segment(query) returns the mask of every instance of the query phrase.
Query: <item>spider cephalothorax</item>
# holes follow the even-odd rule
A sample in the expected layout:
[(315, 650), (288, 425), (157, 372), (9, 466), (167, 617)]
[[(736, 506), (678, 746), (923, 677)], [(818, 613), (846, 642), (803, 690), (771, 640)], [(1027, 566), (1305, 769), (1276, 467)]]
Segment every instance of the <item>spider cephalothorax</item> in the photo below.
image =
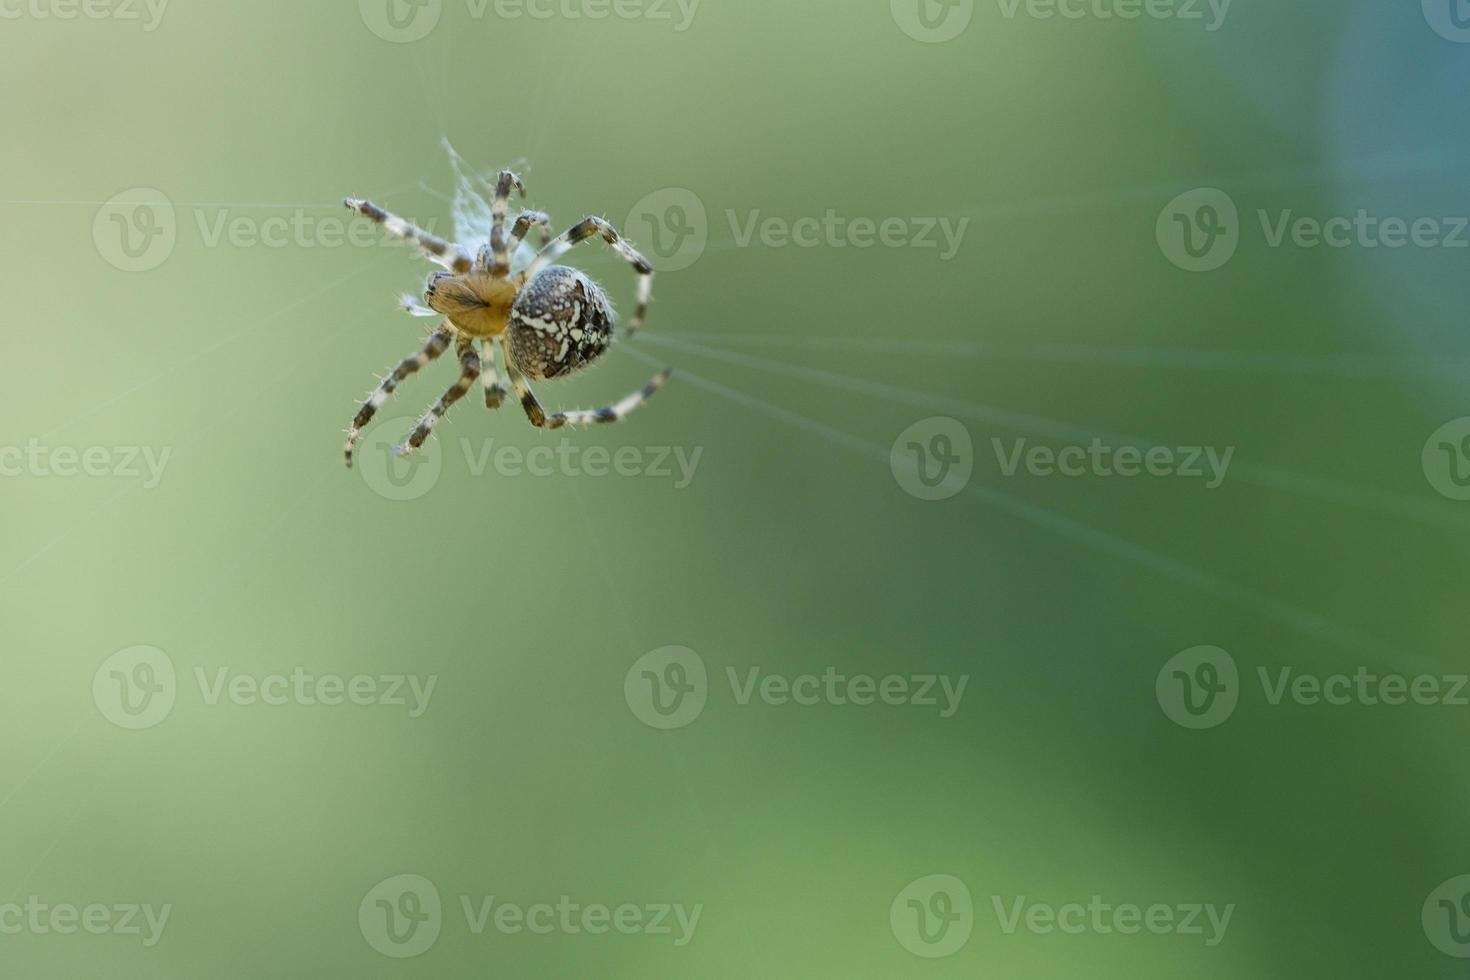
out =
[[(671, 373), (666, 368), (639, 391), (608, 408), (546, 414), (526, 380), (548, 380), (567, 376), (587, 366), (611, 346), (615, 319), (613, 307), (601, 289), (582, 272), (553, 262), (581, 242), (600, 237), (632, 265), (638, 276), (637, 309), (627, 328), (630, 335), (642, 324), (651, 296), (653, 270), (649, 263), (603, 219), (590, 216), (552, 241), (548, 215), (524, 210), (507, 233), (508, 202), (513, 189), (525, 193), (519, 177), (501, 170), (494, 185), (492, 201), (486, 205), (461, 170), (456, 212), (469, 200), (489, 213), (488, 241), (479, 246), (473, 259), (466, 247), (435, 236), (365, 200), (347, 198), (346, 206), (382, 225), (386, 232), (413, 242), (446, 270), (429, 275), (422, 304), (406, 298), (402, 306), (413, 315), (444, 318), (421, 351), (401, 362), (367, 399), (349, 429), (345, 456), (349, 467), (361, 431), (402, 381), (454, 345), (462, 368), (459, 379), (428, 412), (398, 453), (420, 448), (447, 411), (482, 378), (488, 408), (499, 408), (506, 393), (495, 372), (495, 343), (501, 345), (509, 378), (531, 422), (544, 429), (585, 422), (610, 422), (623, 418), (661, 386)], [(544, 248), (534, 253), (523, 240), (533, 227), (540, 230)]]

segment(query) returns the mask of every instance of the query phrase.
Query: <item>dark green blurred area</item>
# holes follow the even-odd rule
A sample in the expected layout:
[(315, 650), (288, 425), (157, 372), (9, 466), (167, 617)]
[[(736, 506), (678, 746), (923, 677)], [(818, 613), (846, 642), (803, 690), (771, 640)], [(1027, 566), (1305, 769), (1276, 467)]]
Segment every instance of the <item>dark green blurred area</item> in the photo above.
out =
[[(0, 477), (5, 684), (0, 686), (0, 902), (171, 905), (163, 939), (0, 932), (0, 976), (21, 978), (334, 976), (1045, 977), (1463, 977), (1420, 919), (1432, 891), (1470, 869), (1459, 823), (1470, 797), (1452, 764), (1470, 706), (1270, 704), (1256, 673), (1453, 675), (1464, 671), (1466, 502), (1445, 498), (1420, 458), (1432, 432), (1466, 414), (1468, 253), (1455, 247), (1272, 247), (1259, 216), (1465, 216), (1469, 48), (1435, 32), (1436, 4), (1234, 2), (1217, 31), (1185, 18), (1047, 17), (980, 2), (966, 31), (939, 44), (909, 37), (886, 2), (710, 0), (670, 17), (507, 16), (445, 0), (435, 29), (408, 44), (377, 37), (355, 3), (174, 3), (156, 24), (0, 7), (5, 298), (3, 447), (167, 447), (163, 477)], [(677, 375), (626, 423), (567, 433), (533, 430), (513, 402), (492, 416), (472, 394), (440, 428), (432, 490), (403, 502), (341, 465), (342, 432), (367, 389), (423, 336), (393, 305), (429, 268), (408, 250), (329, 242), (347, 193), (449, 229), (447, 138), (484, 170), (514, 163), (558, 228), (602, 214), (650, 250), (670, 228), (636, 227), (635, 205), (686, 188), (706, 210), (708, 245), (693, 266), (659, 275), (647, 335), (629, 346)], [(1084, 443), (1092, 436), (1236, 450), (1222, 487), (1182, 478), (1004, 475), (991, 442)], [(992, 903), (1086, 904), (1096, 894), (1110, 904), (1235, 906), (1225, 937), (1004, 931)], [(702, 906), (692, 942), (656, 935), (471, 931), (460, 905), (496, 902)], [(195, 678), (227, 675), (435, 676), (423, 716), (389, 706), (208, 703)], [(969, 677), (953, 717), (919, 705), (739, 703), (726, 678), (760, 674)], [(953, 258), (941, 248), (741, 243), (750, 221), (821, 219), (970, 220)], [(561, 446), (700, 454), (687, 487), (670, 477), (475, 473), (475, 452)], [(1202, 644), (1226, 649), (1240, 669), (1239, 707), (1224, 725), (1189, 731), (1161, 711), (1154, 682), (1171, 656)], [(935, 415), (964, 423), (976, 450), (968, 489), (934, 503), (907, 494), (885, 460), (900, 433)], [(159, 725), (126, 731), (99, 712), (93, 678), (114, 653), (140, 645), (165, 651), (177, 671), (178, 703)], [(428, 878), (443, 899), (442, 935), (417, 959), (380, 956), (358, 923), (364, 895), (399, 874)], [(1197, 187), (1224, 190), (1240, 213), (1235, 257), (1211, 272), (1181, 271), (1155, 237), (1162, 210)], [(974, 934), (947, 958), (915, 957), (890, 922), (890, 904), (917, 878), (960, 878), (974, 897)], [(666, 645), (693, 649), (708, 669), (708, 703), (692, 725), (656, 731), (624, 697), (634, 662)], [(93, 234), (103, 205), (131, 188), (157, 188), (176, 214), (176, 244), (157, 268), (127, 273)], [(537, 389), (556, 408), (604, 405), (644, 383), (651, 365), (619, 350), (587, 376)], [(420, 413), (453, 379), (446, 362), (405, 383), (381, 424)], [(584, 246), (568, 256), (632, 310), (633, 278), (614, 254)], [(213, 234), (239, 220), (247, 238), (281, 216), (300, 223), (280, 248)]]

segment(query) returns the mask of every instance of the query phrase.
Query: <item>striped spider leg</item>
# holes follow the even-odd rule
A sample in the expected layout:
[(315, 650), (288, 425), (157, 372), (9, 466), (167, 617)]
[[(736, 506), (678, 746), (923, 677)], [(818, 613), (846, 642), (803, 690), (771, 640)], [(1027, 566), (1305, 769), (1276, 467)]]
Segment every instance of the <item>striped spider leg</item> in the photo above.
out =
[(527, 269), (527, 278), (532, 279), (577, 245), (598, 236), (614, 248), (634, 269), (638, 275), (636, 311), (626, 328), (626, 336), (631, 336), (644, 324), (652, 293), (653, 269), (650, 263), (607, 222), (599, 217), (588, 217), (571, 228), (546, 246)]
[(447, 321), (431, 334), (423, 349), (400, 362), (369, 396), (360, 409), (349, 428), (346, 446), (344, 451), (346, 464), (349, 468), (353, 465), (354, 452), (362, 431), (403, 381), (437, 358), (449, 347), (452, 337), (450, 325)]

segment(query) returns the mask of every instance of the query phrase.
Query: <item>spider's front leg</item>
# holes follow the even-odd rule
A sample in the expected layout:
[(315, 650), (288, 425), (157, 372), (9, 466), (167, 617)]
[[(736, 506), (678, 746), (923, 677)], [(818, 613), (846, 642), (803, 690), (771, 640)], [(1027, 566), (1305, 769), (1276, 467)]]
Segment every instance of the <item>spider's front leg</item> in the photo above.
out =
[(505, 232), (511, 190), (516, 189), (524, 199), (525, 189), (520, 178), (509, 170), (503, 170), (498, 174), (495, 192), (491, 203), (492, 221), (489, 245), (492, 255), (490, 273), (500, 279), (508, 276), (510, 268), (510, 244)]
[(465, 396), (473, 387), (481, 372), (479, 355), (475, 351), (473, 338), (461, 336), (456, 343), (456, 351), (461, 364), (461, 375), (455, 384), (448, 389), (440, 399), (421, 419), (418, 426), (406, 442), (393, 451), (398, 455), (403, 455), (421, 447), (438, 423), (453, 405)]
[(473, 264), (471, 256), (457, 244), (444, 240), (366, 200), (348, 198), (343, 201), (346, 207), (382, 226), (386, 232), (398, 238), (414, 242), (434, 261), (455, 272), (461, 274), (471, 271)]
[(344, 453), (347, 467), (352, 467), (355, 447), (363, 430), (401, 382), (441, 355), (449, 346), (451, 337), (447, 322), (433, 333), (422, 350), (400, 362), (397, 366), (367, 398), (350, 426)]
[(651, 298), (654, 270), (650, 263), (607, 222), (599, 217), (588, 217), (554, 240), (540, 252), (527, 271), (528, 280), (550, 266), (576, 245), (595, 237), (599, 237), (613, 247), (634, 269), (638, 275), (636, 311), (625, 329), (630, 336), (643, 325)]
[(518, 217), (512, 228), (511, 235), (510, 249), (513, 253), (533, 227), (537, 228), (540, 232), (541, 244), (543, 248), (550, 244), (551, 238), (551, 219), (549, 215), (543, 212), (524, 210)]

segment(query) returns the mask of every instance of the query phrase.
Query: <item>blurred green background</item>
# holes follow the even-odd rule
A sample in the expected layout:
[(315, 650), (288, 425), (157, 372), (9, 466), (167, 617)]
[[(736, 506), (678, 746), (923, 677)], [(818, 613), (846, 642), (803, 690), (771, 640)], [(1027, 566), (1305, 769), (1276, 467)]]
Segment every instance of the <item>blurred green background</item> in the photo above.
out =
[[(1071, 7), (866, 0), (654, 2), (586, 0), (171, 4), (163, 8), (0, 3), (5, 301), (0, 596), (6, 682), (0, 689), (0, 975), (19, 978), (376, 977), (1465, 977), (1460, 944), (1432, 893), (1470, 868), (1460, 756), (1470, 706), (1271, 703), (1256, 674), (1463, 673), (1467, 512), (1438, 428), (1465, 415), (1469, 254), (1457, 247), (1273, 247), (1259, 216), (1436, 218), (1446, 237), (1470, 207), (1463, 170), (1470, 52), (1458, 2), (1332, 3), (1149, 6), (1176, 16), (1111, 17), (1127, 0)], [(345, 193), (449, 230), (447, 138), (485, 171), (513, 163), (559, 227), (604, 214), (649, 252), (673, 242), (646, 333), (583, 378), (538, 386), (550, 406), (606, 405), (670, 362), (676, 379), (626, 423), (570, 433), (533, 430), (513, 403), (492, 416), (473, 395), (448, 418), (422, 467), (392, 481), (382, 446), (451, 382), (446, 362), (401, 387), (354, 472), (341, 467), (342, 431), (367, 389), (424, 335), (392, 305), (430, 267), (362, 227), (346, 242)], [(1234, 448), (1228, 479), (1005, 474), (992, 444), (1084, 445), (1095, 435), (1117, 443)], [(1235, 906), (1225, 937), (1005, 930), (995, 905), (1089, 903)], [(952, 717), (921, 705), (741, 702), (727, 678), (760, 674), (968, 677)], [(699, 905), (694, 935), (474, 930), (461, 904)], [(211, 696), (217, 678), (435, 677), (427, 709)], [(1239, 669), (1234, 715), (1199, 731), (1172, 722), (1155, 682), (1173, 655), (1203, 644), (1225, 649)], [(961, 423), (975, 447), (969, 486), (944, 501), (914, 497), (900, 433), (937, 416)], [(651, 727), (640, 657), (675, 645), (706, 667), (702, 713), (681, 728)], [(3, 909), (4, 905), (170, 906), (163, 936), (61, 934)], [(1168, 233), (1211, 217), (1170, 203), (1199, 188), (1218, 188), (1236, 208), (1234, 257), (1208, 272), (1183, 271)], [(637, 450), (639, 475), (484, 471), (477, 453), (563, 446)], [(943, 957), (915, 930), (905, 888), (934, 874), (963, 881), (974, 907)], [(823, 230), (814, 248), (744, 234), (751, 222), (826, 217), (906, 222), (890, 247)], [(430, 881), (443, 909), (410, 944), (382, 940), (383, 907), (401, 914), (403, 874)], [(630, 311), (633, 276), (604, 249), (569, 254)], [(969, 221), (951, 258), (911, 237), (936, 220)], [(664, 449), (700, 455), (688, 485), (648, 470)], [(118, 714), (123, 680), (163, 686), (142, 716)]]

